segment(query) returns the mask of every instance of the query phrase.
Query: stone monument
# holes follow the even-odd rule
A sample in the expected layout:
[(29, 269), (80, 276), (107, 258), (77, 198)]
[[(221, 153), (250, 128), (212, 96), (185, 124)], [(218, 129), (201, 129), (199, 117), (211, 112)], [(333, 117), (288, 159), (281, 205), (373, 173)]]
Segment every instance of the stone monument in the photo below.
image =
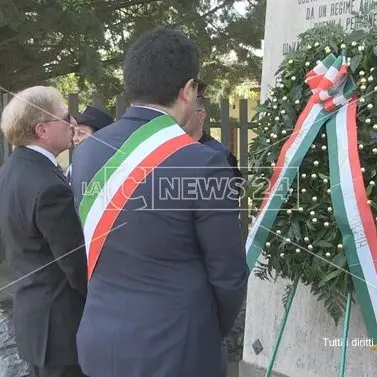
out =
[[(342, 322), (336, 326), (326, 311), (322, 303), (318, 302), (307, 287), (299, 284), (291, 309), (271, 376), (276, 377), (332, 377), (338, 375), (341, 348)], [(275, 74), (284, 55), (297, 48), (297, 38), (299, 34), (314, 26), (329, 23), (341, 24), (347, 32), (362, 28), (355, 14), (368, 9), (377, 2), (372, 0), (267, 0), (267, 4), (262, 83), (262, 101), (266, 98), (269, 87), (275, 84)], [(282, 300), (287, 282), (279, 279), (275, 283), (261, 280), (252, 273), (249, 280), (246, 314), (243, 359), (240, 363), (240, 377), (264, 377), (273, 353), (273, 350), (284, 312)], [(367, 335), (361, 314), (357, 306), (353, 305), (351, 310), (346, 369), (346, 377), (371, 377), (376, 375), (377, 367), (377, 351), (369, 349)], [(371, 26), (377, 26), (377, 8), (364, 20)]]
[[(274, 84), (274, 76), (284, 55), (297, 48), (297, 35), (312, 27), (329, 24), (339, 24), (343, 26), (346, 31), (353, 31), (361, 28), (360, 22), (355, 13), (369, 9), (375, 4), (377, 4), (377, 0), (267, 0), (266, 21), (263, 60), (262, 83), (261, 95), (262, 99), (266, 98), (268, 87)], [(373, 12), (371, 12), (366, 21), (372, 26), (377, 26), (377, 9)]]

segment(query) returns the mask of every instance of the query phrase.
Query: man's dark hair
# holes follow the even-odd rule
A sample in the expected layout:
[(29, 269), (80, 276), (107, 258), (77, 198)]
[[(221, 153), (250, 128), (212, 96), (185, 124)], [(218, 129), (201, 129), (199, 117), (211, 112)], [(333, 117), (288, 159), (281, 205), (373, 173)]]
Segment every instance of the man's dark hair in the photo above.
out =
[(142, 35), (130, 48), (127, 52), (124, 65), (124, 72), (126, 91), (130, 96), (133, 102), (156, 104), (164, 106), (171, 106), (175, 101), (181, 88), (191, 79), (196, 79), (198, 76), (200, 64), (199, 50), (195, 42), (186, 37), (184, 34), (176, 30), (161, 28), (157, 28)]

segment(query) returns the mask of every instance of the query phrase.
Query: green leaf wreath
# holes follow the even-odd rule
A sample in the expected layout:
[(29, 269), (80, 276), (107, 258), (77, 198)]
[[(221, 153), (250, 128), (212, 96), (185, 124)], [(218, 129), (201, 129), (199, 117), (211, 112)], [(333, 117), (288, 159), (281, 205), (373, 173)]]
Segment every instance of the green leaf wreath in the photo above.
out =
[[(249, 192), (255, 211), (260, 207), (267, 184), (284, 143), (291, 134), (297, 119), (312, 93), (305, 83), (305, 74), (315, 66), (318, 60), (323, 60), (331, 51), (336, 55), (345, 49), (351, 74), (358, 86), (357, 93), (359, 99), (357, 117), (359, 153), (367, 195), (375, 218), (377, 214), (376, 185), (377, 159), (377, 28), (347, 34), (340, 25), (329, 25), (324, 27), (314, 28), (299, 36), (299, 49), (285, 58), (277, 72), (276, 87), (270, 90), (268, 99), (260, 106), (252, 122), (255, 133), (259, 136), (251, 142), (249, 155), (252, 177)], [(296, 180), (292, 186), (284, 207), (280, 210), (263, 251), (263, 261), (259, 261), (255, 267), (255, 272), (261, 279), (267, 279), (280, 277), (294, 281), (298, 275), (302, 283), (311, 287), (311, 292), (321, 300), (336, 323), (343, 315), (348, 291), (353, 288), (349, 278), (347, 262), (343, 248), (341, 234), (333, 215), (330, 189), (326, 134), (324, 130), (318, 136), (304, 159), (299, 172), (299, 188)], [(290, 290), (288, 285), (283, 302), (285, 302)]]

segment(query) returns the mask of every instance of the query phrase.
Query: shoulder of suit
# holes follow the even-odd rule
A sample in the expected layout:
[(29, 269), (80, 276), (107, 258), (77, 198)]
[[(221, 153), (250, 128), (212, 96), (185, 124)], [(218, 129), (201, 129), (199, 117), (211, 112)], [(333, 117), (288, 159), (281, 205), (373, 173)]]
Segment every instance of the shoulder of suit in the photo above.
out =
[(210, 136), (203, 138), (201, 142), (209, 147), (218, 151), (220, 151), (226, 155), (229, 155), (231, 152), (229, 148), (214, 138)]
[(208, 147), (206, 144), (198, 142), (194, 142), (196, 143), (189, 144), (187, 147), (192, 150), (196, 152), (194, 153), (199, 153), (205, 155), (211, 155), (215, 153), (216, 151)]
[(18, 175), (20, 180), (28, 182), (28, 187), (37, 186), (42, 186), (50, 182), (54, 183), (62, 181), (54, 171), (53, 172), (54, 166), (49, 167), (44, 164), (40, 164), (35, 161), (28, 159), (24, 159), (14, 158), (17, 156), (13, 156), (12, 160), (10, 158), (6, 161), (9, 161), (10, 165), (9, 167), (12, 175)]
[(41, 165), (30, 160), (26, 159), (19, 160), (21, 159), (12, 158), (5, 162), (10, 164), (4, 170), (1, 179), (6, 181), (7, 183), (9, 194), (17, 196), (31, 202), (35, 202), (43, 193), (54, 187), (61, 187), (63, 191), (65, 186), (69, 187), (58, 175), (54, 173), (53, 169), (49, 169), (45, 164)]
[(224, 153), (220, 151), (210, 147), (204, 144), (199, 143), (195, 143), (187, 146), (176, 152), (177, 158), (183, 160), (179, 160), (184, 164), (187, 164), (193, 166), (205, 166), (209, 163), (214, 163), (212, 162), (221, 163), (222, 159), (226, 160)]

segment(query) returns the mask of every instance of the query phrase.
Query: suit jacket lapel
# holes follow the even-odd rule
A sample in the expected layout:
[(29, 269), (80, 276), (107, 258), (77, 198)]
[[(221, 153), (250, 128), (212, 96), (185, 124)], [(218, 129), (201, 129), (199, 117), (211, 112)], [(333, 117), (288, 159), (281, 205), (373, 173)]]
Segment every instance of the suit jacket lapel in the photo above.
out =
[(53, 166), (54, 170), (53, 168), (54, 173), (56, 173), (59, 177), (61, 179), (66, 183), (68, 184), (68, 182), (67, 178), (64, 174), (64, 172), (62, 168), (58, 165), (57, 167)]

